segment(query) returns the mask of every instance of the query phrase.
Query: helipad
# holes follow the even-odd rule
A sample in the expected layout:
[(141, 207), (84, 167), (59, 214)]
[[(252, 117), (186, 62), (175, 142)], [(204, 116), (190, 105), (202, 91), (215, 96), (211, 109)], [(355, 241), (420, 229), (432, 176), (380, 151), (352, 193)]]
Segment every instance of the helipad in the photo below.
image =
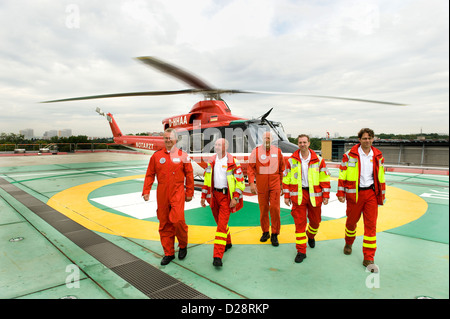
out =
[[(189, 226), (189, 242), (187, 259), (181, 261), (176, 259), (167, 266), (160, 266), (162, 250), (159, 240), (154, 199), (146, 203), (139, 197), (149, 156), (117, 153), (99, 153), (95, 154), (73, 154), (60, 156), (0, 158), (0, 208), (2, 213), (0, 223), (0, 298), (58, 298), (69, 296), (82, 298), (172, 298), (163, 292), (168, 288), (156, 288), (150, 293), (139, 285), (139, 280), (125, 273), (152, 271), (154, 281), (170, 283), (181, 293), (174, 298), (251, 299), (359, 298), (366, 299), (413, 299), (419, 296), (429, 296), (435, 298), (449, 298), (448, 233), (448, 176), (398, 173), (387, 173), (387, 204), (380, 209), (378, 225), (376, 263), (380, 269), (379, 278), (371, 278), (362, 265), (361, 236), (359, 232), (351, 257), (342, 254), (345, 219), (345, 205), (338, 202), (333, 194), (329, 205), (324, 207), (316, 247), (307, 249), (307, 259), (301, 264), (295, 264), (295, 238), (292, 218), (288, 207), (282, 207), (282, 225), (279, 248), (260, 242), (259, 212), (256, 197), (246, 196), (243, 210), (231, 216), (230, 225), (234, 246), (224, 255), (224, 267), (219, 270), (212, 266), (212, 242), (216, 228), (209, 208), (199, 207), (200, 196), (197, 192), (193, 201), (186, 206), (186, 220)], [(332, 169), (332, 190), (336, 191), (337, 169)], [(90, 237), (94, 242), (86, 242)]]

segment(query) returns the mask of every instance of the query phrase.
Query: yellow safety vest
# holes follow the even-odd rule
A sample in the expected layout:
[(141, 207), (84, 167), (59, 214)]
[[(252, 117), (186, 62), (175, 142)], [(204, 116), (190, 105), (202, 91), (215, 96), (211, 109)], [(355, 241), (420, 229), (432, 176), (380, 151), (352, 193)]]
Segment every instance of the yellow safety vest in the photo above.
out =
[[(316, 207), (317, 204), (321, 203), (322, 198), (329, 198), (330, 186), (330, 174), (322, 158), (315, 153), (314, 151), (310, 150), (311, 154), (311, 158), (308, 170), (308, 179), (310, 199), (312, 206)], [(300, 155), (298, 150), (288, 159), (288, 163), (284, 173), (283, 182), (283, 192), (286, 198), (298, 196), (298, 205), (300, 205), (302, 201), (302, 176)], [(290, 187), (290, 185), (295, 185), (294, 187)]]

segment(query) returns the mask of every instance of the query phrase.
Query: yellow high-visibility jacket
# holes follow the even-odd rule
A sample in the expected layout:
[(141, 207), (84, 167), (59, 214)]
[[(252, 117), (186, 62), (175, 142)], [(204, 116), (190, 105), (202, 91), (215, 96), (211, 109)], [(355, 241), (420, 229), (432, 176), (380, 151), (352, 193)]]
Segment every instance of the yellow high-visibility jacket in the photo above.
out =
[[(321, 205), (323, 198), (329, 198), (330, 188), (330, 174), (326, 166), (325, 161), (312, 150), (310, 148), (311, 157), (308, 168), (308, 178), (310, 201), (313, 207)], [(294, 202), (300, 205), (302, 201), (303, 194), (302, 189), (302, 171), (300, 155), (300, 150), (296, 150), (288, 160), (284, 173), (283, 182), (283, 191), (285, 199), (290, 198), (292, 202)]]
[[(233, 213), (239, 210), (243, 207), (243, 192), (245, 189), (245, 184), (243, 172), (241, 166), (237, 160), (229, 153), (227, 153), (227, 173), (228, 194), (230, 195), (230, 199), (233, 198), (239, 198), (238, 204), (232, 209), (232, 213)], [(202, 198), (205, 198), (210, 205), (213, 205), (211, 200), (213, 192), (214, 186), (214, 171), (215, 161), (218, 154), (214, 154), (211, 158), (205, 171), (204, 176), (204, 184), (202, 188)]]

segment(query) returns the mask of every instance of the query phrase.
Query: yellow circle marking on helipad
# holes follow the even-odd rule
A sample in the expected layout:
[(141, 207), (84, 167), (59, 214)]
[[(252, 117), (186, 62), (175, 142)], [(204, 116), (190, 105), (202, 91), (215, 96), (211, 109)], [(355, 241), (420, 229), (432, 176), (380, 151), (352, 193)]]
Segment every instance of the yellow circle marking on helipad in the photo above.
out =
[[(91, 182), (67, 189), (50, 198), (47, 204), (76, 222), (91, 230), (126, 237), (159, 241), (159, 223), (127, 217), (105, 211), (90, 204), (88, 198), (89, 194), (99, 188), (111, 184), (144, 177), (143, 175), (137, 175)], [(386, 192), (387, 198), (385, 205), (379, 207), (377, 227), (377, 233), (404, 225), (421, 217), (426, 211), (428, 206), (425, 200), (410, 192), (395, 187), (387, 186)], [(323, 221), (316, 236), (317, 241), (344, 238), (344, 233), (346, 218)], [(257, 226), (230, 227), (233, 244), (260, 244), (261, 228)], [(216, 229), (214, 226), (207, 226), (189, 225), (189, 244), (212, 243)], [(295, 224), (281, 226), (279, 238), (280, 243), (295, 243)], [(357, 236), (363, 235), (362, 216), (357, 228)]]

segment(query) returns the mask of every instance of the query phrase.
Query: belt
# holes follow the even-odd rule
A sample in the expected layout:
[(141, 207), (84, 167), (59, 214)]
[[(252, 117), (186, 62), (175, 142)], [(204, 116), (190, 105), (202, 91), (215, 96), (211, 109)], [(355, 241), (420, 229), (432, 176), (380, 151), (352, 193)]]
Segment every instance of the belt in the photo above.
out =
[(224, 194), (227, 194), (228, 193), (228, 189), (226, 188), (214, 188), (215, 191), (220, 192)]
[(359, 191), (369, 190), (370, 189), (374, 189), (374, 185), (373, 184), (368, 187), (359, 187)]
[(302, 187), (303, 190), (309, 190), (309, 187)]

